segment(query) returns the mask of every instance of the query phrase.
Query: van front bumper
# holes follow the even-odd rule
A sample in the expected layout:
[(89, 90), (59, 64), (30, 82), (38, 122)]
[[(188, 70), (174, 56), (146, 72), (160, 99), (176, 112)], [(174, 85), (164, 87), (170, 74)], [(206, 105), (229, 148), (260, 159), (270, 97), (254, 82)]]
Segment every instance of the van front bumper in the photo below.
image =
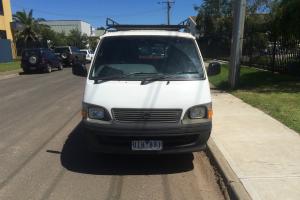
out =
[[(159, 123), (137, 124), (139, 123), (120, 123), (114, 122), (110, 124), (105, 124), (95, 123), (85, 120), (83, 120), (84, 133), (87, 137), (90, 150), (95, 152), (112, 153), (137, 154), (157, 154), (180, 153), (194, 152), (204, 150), (206, 147), (206, 143), (210, 135), (212, 126), (212, 122), (210, 121), (194, 124), (181, 124)], [(135, 151), (131, 150), (131, 142), (134, 140), (161, 140), (163, 143), (163, 149), (159, 151)]]

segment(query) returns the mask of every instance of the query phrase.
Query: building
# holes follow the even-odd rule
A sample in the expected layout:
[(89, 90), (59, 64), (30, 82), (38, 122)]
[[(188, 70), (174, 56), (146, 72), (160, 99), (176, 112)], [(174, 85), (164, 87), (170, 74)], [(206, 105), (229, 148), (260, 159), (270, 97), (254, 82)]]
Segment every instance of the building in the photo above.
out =
[(188, 24), (190, 33), (197, 38), (199, 38), (200, 34), (199, 30), (197, 28), (196, 18), (198, 17), (194, 16), (190, 16), (188, 19)]
[(12, 17), (12, 13), (10, 4), (10, 0), (0, 0), (0, 53), (0, 62), (8, 62), (12, 60), (12, 58), (15, 58), (16, 54), (12, 31), (11, 27)]
[(71, 30), (79, 30), (82, 34), (86, 34), (88, 36), (92, 36), (93, 34), (93, 29), (91, 25), (91, 24), (88, 23), (80, 20), (46, 20), (48, 21), (40, 22), (40, 23), (48, 25), (53, 31), (58, 32), (63, 32), (68, 35), (69, 34)]

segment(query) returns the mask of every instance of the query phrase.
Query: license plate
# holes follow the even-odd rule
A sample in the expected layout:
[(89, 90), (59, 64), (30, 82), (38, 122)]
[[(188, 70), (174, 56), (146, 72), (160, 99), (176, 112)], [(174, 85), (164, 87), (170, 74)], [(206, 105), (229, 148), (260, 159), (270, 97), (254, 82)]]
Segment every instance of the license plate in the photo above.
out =
[(132, 141), (132, 150), (135, 151), (158, 151), (163, 149), (163, 142), (160, 140), (136, 140)]
[(30, 70), (35, 70), (37, 68), (35, 67), (30, 67)]

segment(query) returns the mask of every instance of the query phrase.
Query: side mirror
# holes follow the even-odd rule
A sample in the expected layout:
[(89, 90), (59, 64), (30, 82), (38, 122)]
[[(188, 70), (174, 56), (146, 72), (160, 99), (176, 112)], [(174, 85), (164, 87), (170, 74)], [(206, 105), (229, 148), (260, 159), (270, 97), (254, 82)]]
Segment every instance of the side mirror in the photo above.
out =
[(210, 63), (207, 69), (207, 73), (209, 77), (210, 76), (216, 75), (221, 73), (221, 64), (217, 62), (214, 62)]
[(87, 77), (87, 69), (85, 65), (81, 63), (75, 63), (72, 67), (72, 73), (77, 76), (86, 77)]

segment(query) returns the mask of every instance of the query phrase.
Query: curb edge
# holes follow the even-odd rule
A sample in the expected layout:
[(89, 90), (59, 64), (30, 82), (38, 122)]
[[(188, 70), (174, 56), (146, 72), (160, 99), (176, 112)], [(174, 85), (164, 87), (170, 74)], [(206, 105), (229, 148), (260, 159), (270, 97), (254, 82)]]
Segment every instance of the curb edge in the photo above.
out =
[(219, 149), (216, 144), (211, 137), (207, 143), (207, 149), (208, 157), (212, 159), (213, 163), (224, 180), (225, 184), (227, 188), (230, 199), (250, 200), (252, 199), (240, 180), (232, 169), (222, 153)]
[(4, 72), (0, 72), (0, 80), (3, 80), (19, 76), (21, 72), (22, 72), (24, 71), (19, 69), (17, 70), (8, 71)]

